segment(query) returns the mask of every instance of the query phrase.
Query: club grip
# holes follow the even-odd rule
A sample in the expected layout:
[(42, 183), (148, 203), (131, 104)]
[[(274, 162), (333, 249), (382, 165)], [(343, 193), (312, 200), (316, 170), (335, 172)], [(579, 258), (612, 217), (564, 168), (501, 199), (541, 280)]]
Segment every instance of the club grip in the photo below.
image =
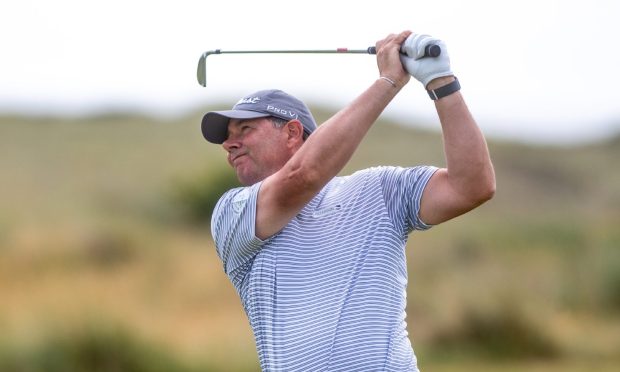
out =
[[(430, 44), (425, 47), (423, 58), (424, 57), (438, 57), (441, 53), (441, 48), (439, 45), (435, 44)], [(376, 54), (376, 48), (373, 46), (367, 48), (368, 54)], [(402, 51), (401, 52), (401, 54), (405, 54)]]

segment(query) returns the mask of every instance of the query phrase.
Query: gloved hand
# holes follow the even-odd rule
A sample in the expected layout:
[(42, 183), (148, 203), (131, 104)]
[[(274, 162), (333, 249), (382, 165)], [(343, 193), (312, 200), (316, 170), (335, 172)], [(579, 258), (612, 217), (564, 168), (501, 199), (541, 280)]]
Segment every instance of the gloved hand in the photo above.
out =
[[(415, 34), (411, 34), (401, 46), (401, 52), (405, 54), (400, 55), (401, 62), (408, 73), (422, 83), (426, 89), (426, 87), (430, 81), (438, 77), (449, 76), (453, 75), (450, 65), (449, 55), (445, 43), (438, 39), (427, 35)], [(424, 57), (425, 47), (430, 44), (435, 44), (441, 47), (441, 54), (437, 57)]]

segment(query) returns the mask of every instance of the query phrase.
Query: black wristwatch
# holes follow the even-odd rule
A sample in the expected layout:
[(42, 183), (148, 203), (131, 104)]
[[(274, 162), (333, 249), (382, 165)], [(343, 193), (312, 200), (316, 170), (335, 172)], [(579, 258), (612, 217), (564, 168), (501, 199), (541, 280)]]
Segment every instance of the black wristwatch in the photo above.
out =
[(429, 95), (432, 100), (437, 100), (460, 90), (461, 86), (457, 78), (454, 76), (455, 80), (448, 84), (433, 90), (427, 90)]

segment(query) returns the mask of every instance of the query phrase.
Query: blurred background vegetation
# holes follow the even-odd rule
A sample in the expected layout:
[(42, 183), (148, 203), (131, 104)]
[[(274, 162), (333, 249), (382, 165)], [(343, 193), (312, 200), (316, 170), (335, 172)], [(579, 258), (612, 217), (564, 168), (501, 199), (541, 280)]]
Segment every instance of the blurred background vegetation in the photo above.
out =
[[(213, 246), (209, 226), (210, 210), (223, 191), (237, 184), (233, 173), (227, 166), (223, 149), (204, 142), (199, 131), (200, 113), (168, 121), (121, 113), (92, 117), (0, 117), (0, 371), (259, 371), (251, 331), (235, 291), (223, 272)], [(567, 146), (543, 146), (488, 139), (499, 185), (495, 199), (477, 210), (427, 232), (413, 234), (408, 245), (409, 268), (408, 321), (410, 335), (422, 369), (426, 371), (620, 371), (620, 136), (595, 143)], [(443, 151), (439, 133), (405, 128), (384, 120), (374, 127), (344, 173), (379, 164), (407, 165), (424, 164), (443, 165)], [(333, 113), (313, 106), (319, 123)]]

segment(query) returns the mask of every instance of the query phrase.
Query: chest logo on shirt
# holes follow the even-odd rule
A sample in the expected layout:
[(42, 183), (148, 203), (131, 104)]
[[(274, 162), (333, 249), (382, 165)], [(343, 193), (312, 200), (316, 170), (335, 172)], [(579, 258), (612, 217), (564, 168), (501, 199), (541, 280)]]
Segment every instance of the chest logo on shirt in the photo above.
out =
[(333, 214), (338, 212), (341, 210), (341, 206), (342, 205), (338, 204), (330, 207), (323, 208), (313, 211), (312, 216), (314, 218), (319, 218)]

